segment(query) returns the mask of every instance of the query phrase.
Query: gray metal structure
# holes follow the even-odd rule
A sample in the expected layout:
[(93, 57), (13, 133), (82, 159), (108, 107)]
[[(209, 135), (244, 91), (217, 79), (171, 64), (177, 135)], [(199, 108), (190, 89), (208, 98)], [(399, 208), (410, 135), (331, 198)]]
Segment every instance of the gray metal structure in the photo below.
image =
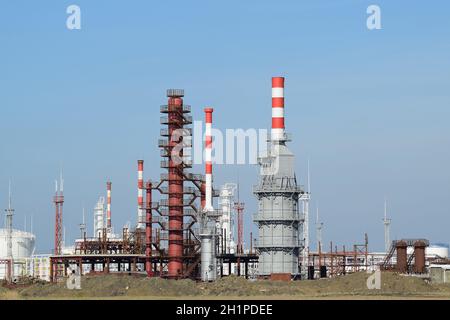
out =
[(218, 236), (216, 228), (216, 224), (221, 215), (222, 214), (220, 210), (216, 210), (203, 210), (200, 217), (200, 227), (201, 227), (199, 236), (201, 243), (201, 277), (202, 281), (207, 282), (211, 282), (217, 280), (218, 273), (217, 252), (217, 238)]
[(299, 258), (304, 248), (305, 237), (303, 232), (305, 219), (303, 211), (299, 207), (299, 199), (302, 195), (306, 194), (298, 184), (294, 170), (294, 154), (286, 147), (287, 138), (269, 141), (267, 156), (257, 159), (260, 166), (260, 178), (259, 183), (253, 190), (258, 200), (258, 213), (254, 215), (254, 221), (257, 225), (259, 230), (259, 236), (256, 246), (259, 252), (259, 263), (258, 272), (259, 276), (268, 276), (273, 273), (289, 273), (294, 277), (300, 276), (301, 271), (299, 265)]

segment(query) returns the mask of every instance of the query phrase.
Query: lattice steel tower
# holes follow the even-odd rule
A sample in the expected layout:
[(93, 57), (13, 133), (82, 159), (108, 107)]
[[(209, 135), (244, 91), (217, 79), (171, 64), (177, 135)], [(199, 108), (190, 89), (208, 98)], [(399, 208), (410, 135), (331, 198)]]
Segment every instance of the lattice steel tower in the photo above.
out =
[(55, 181), (55, 195), (53, 201), (55, 205), (55, 233), (54, 242), (55, 240), (54, 247), (54, 255), (62, 255), (62, 250), (63, 234), (62, 236), (63, 228), (63, 205), (64, 201), (63, 188), (63, 182), (62, 173), (61, 171), (60, 179), (60, 183), (58, 188), (58, 183), (59, 182)]

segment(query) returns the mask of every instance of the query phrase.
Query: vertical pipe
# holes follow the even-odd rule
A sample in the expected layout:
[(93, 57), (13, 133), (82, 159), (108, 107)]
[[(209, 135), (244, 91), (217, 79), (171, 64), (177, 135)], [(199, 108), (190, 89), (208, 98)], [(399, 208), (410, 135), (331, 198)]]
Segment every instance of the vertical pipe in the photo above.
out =
[(426, 245), (424, 241), (419, 240), (414, 243), (414, 253), (415, 257), (414, 272), (417, 273), (425, 273), (426, 271), (426, 260), (425, 251)]
[(243, 254), (243, 240), (244, 242), (243, 235), (243, 227), (244, 229), (243, 223), (244, 225), (243, 216), (244, 204), (242, 203), (238, 203), (237, 209), (238, 217), (238, 254)]
[(143, 196), (143, 190), (144, 186), (143, 177), (144, 161), (142, 160), (138, 160), (138, 208), (137, 227), (140, 229), (144, 229), (144, 220), (145, 220), (144, 216), (143, 203), (144, 203)]
[(271, 133), (272, 141), (279, 141), (285, 139), (285, 134), (284, 129), (285, 131), (284, 110), (284, 83), (285, 79), (282, 77), (273, 77), (272, 80), (272, 129)]
[(408, 269), (407, 260), (408, 260), (407, 255), (407, 244), (405, 241), (401, 240), (396, 243), (397, 257), (397, 271), (401, 273), (406, 273)]
[(343, 263), (343, 273), (345, 276), (346, 272), (346, 248), (344, 244), (343, 247), (343, 254), (344, 258)]
[(225, 249), (226, 235), (225, 230), (224, 228), (220, 229), (222, 230), (221, 247), (221, 254), (224, 254)]
[(213, 108), (204, 108), (205, 116), (205, 171), (206, 189), (206, 193), (205, 198), (206, 196), (205, 210), (209, 211), (213, 209), (212, 202), (212, 118)]
[(111, 197), (112, 183), (108, 181), (107, 184), (107, 228), (110, 233), (111, 231)]
[(333, 262), (334, 264), (333, 253), (333, 244), (331, 240), (330, 242), (330, 276), (332, 276), (334, 272), (334, 267)]
[(153, 276), (151, 260), (152, 256), (152, 207), (151, 209), (152, 201), (152, 185), (149, 181), (146, 186), (146, 269), (148, 278)]

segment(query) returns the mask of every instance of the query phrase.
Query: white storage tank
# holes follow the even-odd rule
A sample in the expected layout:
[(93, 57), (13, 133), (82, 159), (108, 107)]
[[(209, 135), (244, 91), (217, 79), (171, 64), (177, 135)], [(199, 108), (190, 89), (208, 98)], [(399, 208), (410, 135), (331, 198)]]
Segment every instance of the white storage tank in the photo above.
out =
[[(23, 259), (31, 257), (34, 252), (35, 246), (35, 235), (31, 233), (19, 230), (12, 229), (12, 249), (13, 259)], [(7, 258), (7, 229), (0, 229), (0, 258)]]
[(449, 256), (449, 248), (445, 246), (441, 245), (432, 245), (428, 247), (427, 247), (425, 252), (427, 258), (442, 258), (447, 259)]
[[(19, 230), (13, 229), (11, 237), (12, 243), (12, 252), (14, 263), (14, 276), (21, 276), (25, 275), (26, 269), (26, 260), (31, 257), (34, 253), (35, 247), (35, 235), (31, 233)], [(0, 259), (8, 259), (7, 249), (8, 243), (7, 229), (0, 229)], [(0, 279), (4, 279), (6, 275), (7, 271), (5, 264), (0, 264)]]

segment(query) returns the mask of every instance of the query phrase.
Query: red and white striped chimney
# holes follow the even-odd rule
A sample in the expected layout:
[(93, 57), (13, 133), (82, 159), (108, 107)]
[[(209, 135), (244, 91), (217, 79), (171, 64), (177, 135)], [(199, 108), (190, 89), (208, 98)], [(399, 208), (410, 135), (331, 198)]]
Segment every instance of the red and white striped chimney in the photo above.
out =
[(284, 109), (284, 87), (285, 77), (273, 77), (272, 80), (272, 126), (271, 137), (272, 141), (276, 141), (285, 140), (285, 132)]
[(107, 229), (111, 230), (111, 194), (112, 184), (111, 182), (107, 182)]
[(143, 177), (144, 161), (142, 160), (138, 160), (138, 212), (137, 223), (137, 227), (141, 229), (144, 229), (145, 225), (145, 220), (143, 207), (144, 201), (143, 196), (143, 192), (144, 184)]
[(212, 118), (213, 108), (208, 107), (204, 109), (205, 115), (205, 164), (206, 162), (205, 170), (205, 180), (206, 184), (205, 197), (205, 203), (204, 210), (208, 211), (213, 210), (212, 201)]

